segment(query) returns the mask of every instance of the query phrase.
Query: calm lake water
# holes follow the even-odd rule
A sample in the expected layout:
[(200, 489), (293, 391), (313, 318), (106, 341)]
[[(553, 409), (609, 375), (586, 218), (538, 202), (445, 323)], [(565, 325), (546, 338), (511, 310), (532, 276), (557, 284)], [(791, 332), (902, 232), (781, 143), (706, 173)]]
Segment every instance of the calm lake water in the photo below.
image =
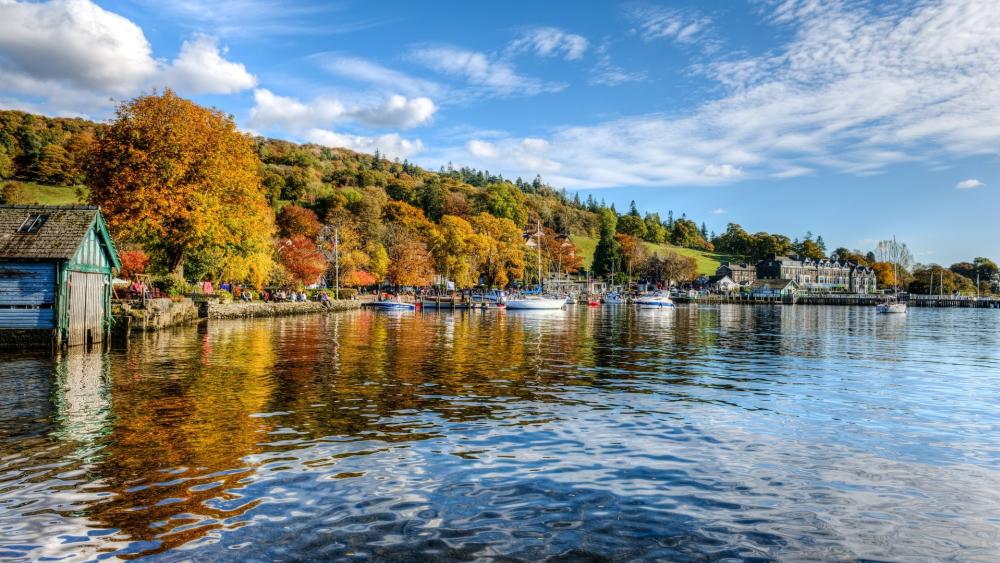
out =
[(368, 311), (244, 322), (219, 322), (141, 337), (107, 353), (74, 351), (60, 358), (15, 353), (0, 358), (0, 557), (82, 559), (146, 557), (167, 560), (379, 559), (388, 560), (544, 559), (797, 560), (865, 559), (906, 561), (947, 559), (993, 561), (1000, 559), (1000, 315), (990, 310), (915, 309), (906, 317), (876, 315), (872, 309), (823, 307), (746, 307), (733, 305), (658, 311), (612, 308), (561, 311), (387, 314)]

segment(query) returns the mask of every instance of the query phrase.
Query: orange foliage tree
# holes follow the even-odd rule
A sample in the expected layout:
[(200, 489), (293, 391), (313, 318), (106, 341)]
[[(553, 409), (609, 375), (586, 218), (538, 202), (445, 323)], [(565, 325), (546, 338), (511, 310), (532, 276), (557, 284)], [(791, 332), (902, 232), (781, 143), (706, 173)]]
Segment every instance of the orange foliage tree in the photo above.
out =
[(390, 260), (388, 271), (389, 282), (397, 286), (413, 286), (418, 287), (431, 285), (434, 280), (433, 258), (424, 243), (413, 239), (401, 239), (390, 248), (388, 253)]
[(315, 240), (322, 227), (322, 226), (315, 212), (295, 204), (291, 204), (284, 207), (277, 217), (277, 224), (281, 232), (281, 236), (290, 237), (296, 235), (301, 235)]
[(204, 108), (167, 90), (161, 95), (154, 94), (139, 97), (118, 106), (114, 121), (100, 133), (85, 169), (92, 203), (100, 206), (116, 236), (139, 242), (158, 255), (170, 271), (183, 275), (185, 258), (194, 251), (209, 252), (217, 248), (225, 263), (221, 269), (260, 280), (270, 268), (274, 215), (266, 200), (259, 173), (260, 164), (251, 139), (239, 131), (232, 119), (218, 110)]
[(320, 276), (326, 271), (327, 263), (322, 253), (320, 253), (313, 241), (301, 235), (295, 235), (290, 238), (279, 240), (277, 248), (281, 262), (284, 266), (295, 283), (305, 285), (316, 283)]
[(120, 274), (124, 279), (133, 279), (136, 275), (144, 273), (149, 264), (150, 260), (149, 256), (142, 250), (124, 250), (119, 253), (119, 258), (122, 266)]

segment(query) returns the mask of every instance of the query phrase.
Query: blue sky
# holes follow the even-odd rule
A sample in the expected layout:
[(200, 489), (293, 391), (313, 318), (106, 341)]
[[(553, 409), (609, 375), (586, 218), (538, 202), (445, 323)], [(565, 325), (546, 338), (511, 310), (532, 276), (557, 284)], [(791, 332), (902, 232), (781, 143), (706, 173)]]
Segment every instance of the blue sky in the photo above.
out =
[(625, 206), (633, 199), (645, 210), (682, 212), (720, 232), (728, 222), (796, 237), (812, 231), (834, 245), (869, 250), (877, 240), (895, 236), (909, 244), (919, 262), (949, 263), (983, 255), (999, 260), (1000, 154), (1000, 2), (985, 0), (897, 2), (783, 0), (742, 2), (435, 2), (292, 2), (273, 0), (100, 1), (0, 2), (0, 107), (106, 120), (116, 100), (164, 86), (233, 114), (242, 128), (265, 135), (398, 156), (434, 169), (449, 162), (530, 178), (539, 173), (550, 183)]

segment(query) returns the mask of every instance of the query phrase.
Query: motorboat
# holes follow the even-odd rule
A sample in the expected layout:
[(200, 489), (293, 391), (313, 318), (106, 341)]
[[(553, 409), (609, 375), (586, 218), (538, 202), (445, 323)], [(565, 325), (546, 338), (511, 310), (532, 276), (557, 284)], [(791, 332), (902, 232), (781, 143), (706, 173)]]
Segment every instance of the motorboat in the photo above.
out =
[(535, 295), (528, 295), (506, 300), (506, 308), (509, 310), (554, 310), (566, 308), (566, 299), (561, 297), (551, 297)]
[(641, 308), (670, 308), (675, 306), (668, 293), (666, 292), (656, 292), (654, 293), (642, 295), (635, 300), (635, 303)]
[(381, 299), (369, 303), (368, 306), (378, 310), (393, 311), (412, 311), (416, 310), (417, 306), (415, 303), (404, 302), (397, 299)]
[(610, 305), (619, 305), (627, 303), (625, 299), (620, 293), (615, 292), (611, 292), (604, 295), (604, 303)]

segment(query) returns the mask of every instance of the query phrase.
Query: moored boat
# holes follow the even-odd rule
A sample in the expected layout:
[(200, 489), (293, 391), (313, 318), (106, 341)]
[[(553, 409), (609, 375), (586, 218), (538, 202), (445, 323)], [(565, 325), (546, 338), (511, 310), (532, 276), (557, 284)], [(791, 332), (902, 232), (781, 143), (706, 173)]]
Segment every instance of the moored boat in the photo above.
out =
[(903, 314), (907, 313), (907, 304), (899, 302), (888, 302), (884, 303), (878, 304), (876, 308), (877, 312), (881, 314)]
[(642, 295), (635, 300), (635, 303), (641, 308), (670, 308), (675, 306), (668, 293), (664, 292), (656, 292), (654, 293)]
[(620, 293), (614, 292), (608, 292), (604, 297), (604, 303), (610, 305), (620, 305), (626, 303), (625, 299)]
[(506, 300), (506, 308), (509, 310), (551, 310), (562, 309), (566, 307), (566, 299), (559, 297), (546, 297), (534, 295), (530, 295)]

